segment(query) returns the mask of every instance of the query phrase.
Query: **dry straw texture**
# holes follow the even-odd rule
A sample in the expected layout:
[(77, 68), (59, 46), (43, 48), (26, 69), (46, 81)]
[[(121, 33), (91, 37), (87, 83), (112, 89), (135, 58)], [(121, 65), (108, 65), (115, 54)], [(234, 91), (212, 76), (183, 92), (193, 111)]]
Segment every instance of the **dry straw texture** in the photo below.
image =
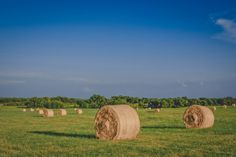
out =
[(21, 110), (24, 112), (26, 112), (26, 109)]
[(227, 109), (227, 105), (223, 105), (223, 108), (226, 109)]
[(59, 115), (64, 116), (68, 115), (67, 114), (67, 111), (64, 109), (60, 109), (59, 111)]
[(203, 106), (198, 105), (194, 105), (188, 108), (187, 108), (184, 114), (183, 118), (186, 128), (208, 128), (213, 126), (214, 122), (214, 115), (212, 111), (208, 108)]
[(41, 109), (39, 109), (38, 112), (41, 116), (42, 115), (44, 114), (44, 111)]
[(31, 108), (30, 111), (33, 112), (34, 112), (34, 109)]
[(156, 109), (156, 112), (160, 112), (161, 110), (160, 109)]
[(53, 110), (50, 109), (46, 109), (42, 111), (44, 111), (44, 117), (53, 117), (54, 115), (54, 114)]
[(95, 122), (96, 137), (100, 139), (118, 140), (123, 139), (135, 139), (138, 134), (140, 130), (140, 122), (139, 117), (135, 109), (134, 109), (128, 105), (108, 105), (103, 107), (98, 111), (96, 115)]
[(78, 109), (80, 108), (76, 109), (76, 113), (78, 114), (82, 114), (83, 113), (82, 109)]

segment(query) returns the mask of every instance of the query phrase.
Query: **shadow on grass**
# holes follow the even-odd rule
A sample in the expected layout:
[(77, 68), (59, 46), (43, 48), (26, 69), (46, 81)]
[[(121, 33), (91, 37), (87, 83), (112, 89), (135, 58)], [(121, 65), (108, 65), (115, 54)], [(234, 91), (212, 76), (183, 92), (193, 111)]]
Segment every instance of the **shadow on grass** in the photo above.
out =
[(147, 129), (185, 129), (185, 127), (183, 126), (143, 126), (140, 128)]
[(81, 138), (94, 139), (96, 138), (95, 135), (91, 134), (78, 134), (66, 133), (62, 133), (50, 131), (32, 131), (28, 133), (39, 134), (40, 134), (52, 136), (67, 137)]

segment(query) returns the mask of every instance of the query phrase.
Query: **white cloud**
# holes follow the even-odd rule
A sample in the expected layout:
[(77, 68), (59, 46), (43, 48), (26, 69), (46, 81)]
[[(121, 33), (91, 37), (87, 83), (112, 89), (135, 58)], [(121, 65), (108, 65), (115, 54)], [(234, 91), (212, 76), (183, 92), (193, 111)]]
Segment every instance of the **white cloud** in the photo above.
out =
[(223, 28), (223, 32), (220, 33), (214, 36), (214, 38), (226, 41), (232, 42), (236, 44), (236, 22), (232, 20), (221, 18), (217, 20), (216, 20), (215, 24), (221, 26)]
[(186, 88), (188, 87), (187, 83), (183, 81), (177, 81), (177, 82), (181, 87)]

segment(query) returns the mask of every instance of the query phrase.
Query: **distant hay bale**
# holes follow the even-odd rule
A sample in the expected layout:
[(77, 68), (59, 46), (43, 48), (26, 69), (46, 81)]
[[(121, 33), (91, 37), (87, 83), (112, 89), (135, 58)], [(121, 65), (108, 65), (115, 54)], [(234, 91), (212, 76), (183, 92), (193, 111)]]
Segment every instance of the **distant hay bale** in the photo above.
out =
[(208, 108), (213, 112), (215, 112), (216, 111), (216, 107), (214, 106)]
[(161, 110), (157, 108), (156, 111), (157, 112), (159, 113)]
[(227, 105), (223, 105), (223, 108), (226, 109), (227, 109)]
[(151, 110), (153, 108), (150, 107), (147, 109)]
[(32, 108), (29, 110), (32, 112), (34, 112), (34, 109)]
[(53, 117), (54, 115), (54, 111), (51, 109), (47, 109), (43, 110), (44, 114), (43, 113), (44, 117)]
[(42, 115), (44, 114), (44, 111), (41, 109), (39, 109), (38, 112), (41, 116)]
[(59, 115), (64, 116), (68, 115), (67, 114), (67, 111), (64, 109), (59, 109)]
[(74, 108), (74, 111), (78, 110), (76, 109), (78, 108)]
[(112, 140), (131, 139), (135, 139), (138, 134), (140, 130), (140, 122), (139, 117), (135, 109), (134, 109), (128, 105), (105, 105), (107, 106), (103, 106), (96, 114), (95, 123), (96, 137), (100, 139)]
[(236, 105), (234, 104), (231, 105), (234, 107), (236, 107)]
[(138, 111), (139, 109), (137, 106), (136, 110)]
[(21, 110), (24, 112), (26, 112), (26, 109)]
[(77, 114), (82, 114), (83, 113), (82, 109), (77, 108), (76, 111)]
[(186, 109), (185, 114), (184, 112), (183, 120), (185, 124), (186, 128), (208, 128), (213, 126), (214, 122), (214, 115), (212, 111), (208, 108), (203, 106), (197, 105), (193, 105)]

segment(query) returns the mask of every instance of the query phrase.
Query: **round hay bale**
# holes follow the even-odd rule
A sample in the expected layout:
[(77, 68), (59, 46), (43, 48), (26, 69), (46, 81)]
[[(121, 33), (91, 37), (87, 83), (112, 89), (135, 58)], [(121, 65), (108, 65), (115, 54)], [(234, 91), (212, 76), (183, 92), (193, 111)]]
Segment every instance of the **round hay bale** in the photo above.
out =
[(67, 114), (67, 113), (66, 109), (59, 109), (59, 115), (64, 116), (68, 115)]
[(96, 137), (100, 139), (114, 140), (127, 139), (135, 139), (138, 134), (140, 130), (140, 122), (139, 117), (135, 109), (134, 109), (128, 105), (105, 105), (107, 106), (103, 106), (96, 114), (95, 123)]
[(34, 109), (32, 108), (29, 110), (32, 112), (34, 112)]
[(44, 117), (53, 117), (54, 115), (54, 111), (51, 109), (47, 109), (43, 110), (44, 114), (43, 113)]
[(236, 107), (236, 105), (234, 104), (231, 105), (234, 107)]
[(83, 113), (82, 109), (78, 109), (80, 108), (76, 109), (76, 113), (78, 114), (82, 114)]
[(213, 126), (214, 122), (214, 115), (212, 111), (208, 108), (203, 106), (197, 105), (193, 105), (186, 109), (185, 114), (184, 112), (183, 120), (185, 124), (186, 128), (208, 128)]
[(26, 112), (26, 109), (21, 110), (24, 112)]
[(78, 108), (74, 108), (74, 111), (78, 110), (76, 109)]
[(156, 109), (156, 112), (160, 113), (158, 112), (162, 111), (160, 109)]
[(227, 105), (223, 105), (223, 108), (226, 109), (227, 109)]
[(44, 114), (44, 111), (41, 109), (39, 109), (38, 112), (41, 116), (42, 115)]
[(214, 106), (208, 108), (213, 112), (215, 112), (216, 111), (216, 107)]

